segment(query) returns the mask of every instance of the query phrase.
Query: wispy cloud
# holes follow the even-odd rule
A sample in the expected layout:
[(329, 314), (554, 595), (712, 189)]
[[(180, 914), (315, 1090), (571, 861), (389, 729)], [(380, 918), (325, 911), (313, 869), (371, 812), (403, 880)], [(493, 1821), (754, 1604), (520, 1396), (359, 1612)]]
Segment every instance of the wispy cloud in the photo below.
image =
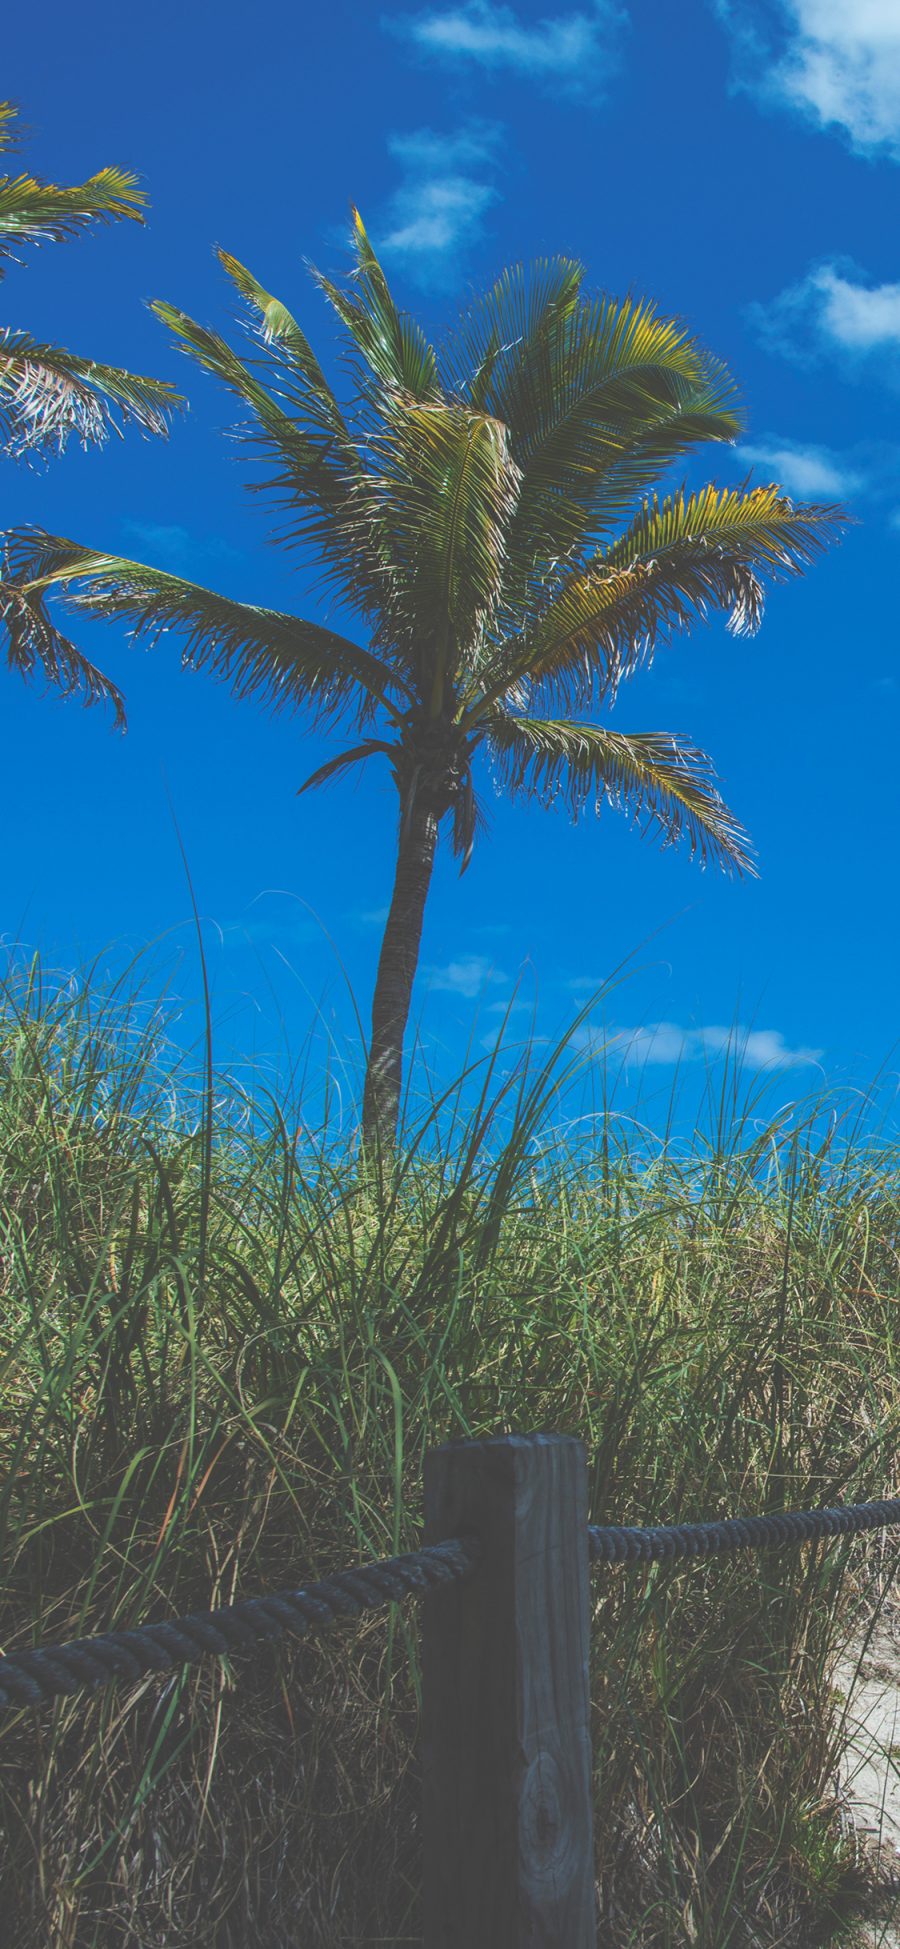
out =
[(402, 181), (390, 200), (380, 241), (383, 253), (406, 259), (410, 270), (430, 283), (441, 283), (452, 279), (460, 252), (482, 233), (484, 215), (500, 194), (486, 174), (494, 169), (503, 131), (495, 124), (475, 121), (453, 132), (441, 135), (427, 128), (389, 138), (389, 151), (404, 172)]
[(856, 268), (828, 262), (813, 266), (806, 275), (767, 303), (756, 303), (747, 312), (759, 336), (769, 349), (795, 359), (806, 360), (824, 356), (840, 357), (845, 370), (875, 359), (889, 368), (900, 367), (900, 283), (870, 284)]
[(216, 536), (198, 536), (180, 524), (145, 523), (128, 520), (123, 524), (124, 532), (129, 538), (129, 544), (136, 543), (153, 564), (171, 569), (178, 573), (197, 575), (199, 565), (236, 559), (238, 552), (227, 542)]
[(778, 481), (790, 492), (802, 497), (847, 498), (862, 490), (867, 482), (865, 474), (849, 464), (846, 458), (825, 447), (774, 439), (757, 444), (744, 442), (735, 449), (736, 461), (759, 469), (770, 479)]
[[(733, 451), (735, 465), (745, 472), (749, 468), (755, 481), (777, 482), (797, 498), (864, 506), (868, 516), (880, 512), (889, 530), (900, 529), (897, 501), (900, 490), (900, 446), (883, 440), (862, 440), (843, 452), (826, 446), (768, 434), (756, 441), (741, 442)], [(896, 377), (900, 383), (900, 359)]]
[(781, 1031), (773, 1029), (751, 1029), (740, 1025), (685, 1028), (675, 1023), (665, 1021), (636, 1027), (614, 1027), (604, 1031), (590, 1027), (580, 1031), (577, 1040), (586, 1048), (605, 1047), (611, 1056), (631, 1065), (674, 1065), (687, 1062), (713, 1059), (729, 1052), (746, 1067), (752, 1069), (784, 1069), (816, 1064), (822, 1058), (823, 1050), (806, 1046), (789, 1047)]
[(766, 5), (757, 0), (717, 0), (717, 11), (732, 34), (738, 85), (803, 117), (820, 128), (839, 130), (860, 153), (886, 153), (900, 161), (900, 10), (896, 0), (775, 0)]
[(505, 983), (509, 978), (502, 972), (496, 969), (491, 961), (481, 955), (466, 955), (441, 966), (431, 966), (425, 970), (431, 991), (455, 994), (469, 1000), (473, 999), (489, 985)]
[(569, 89), (596, 94), (601, 83), (617, 69), (620, 32), (628, 16), (610, 0), (596, 0), (590, 11), (569, 11), (526, 24), (511, 6), (490, 4), (490, 0), (468, 0), (466, 5), (387, 18), (385, 24), (425, 53), (449, 63), (476, 66), (489, 73), (504, 72), (560, 84)]
[(789, 1047), (781, 1031), (770, 1029), (754, 1029), (708, 1026), (688, 1033), (691, 1055), (719, 1055), (731, 1050), (747, 1066), (753, 1068), (790, 1068), (820, 1063), (824, 1049), (803, 1045)]

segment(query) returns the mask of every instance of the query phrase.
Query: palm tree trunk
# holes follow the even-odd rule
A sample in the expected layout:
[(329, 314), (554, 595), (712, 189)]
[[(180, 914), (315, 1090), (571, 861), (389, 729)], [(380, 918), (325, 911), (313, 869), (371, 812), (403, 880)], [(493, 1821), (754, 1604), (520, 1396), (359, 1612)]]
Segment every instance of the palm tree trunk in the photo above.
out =
[(403, 1047), (419, 953), (425, 908), (437, 846), (439, 819), (426, 794), (420, 792), (402, 812), (395, 882), (379, 960), (373, 1001), (372, 1032), (364, 1091), (362, 1123), (362, 1148), (369, 1156), (392, 1150), (395, 1141), (400, 1107)]

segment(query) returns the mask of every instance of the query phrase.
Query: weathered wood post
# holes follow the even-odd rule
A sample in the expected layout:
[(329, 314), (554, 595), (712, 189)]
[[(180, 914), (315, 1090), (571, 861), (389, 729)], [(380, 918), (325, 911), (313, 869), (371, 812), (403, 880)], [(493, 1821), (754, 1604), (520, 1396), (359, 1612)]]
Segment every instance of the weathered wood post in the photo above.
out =
[(431, 1542), (468, 1531), (477, 1532), (483, 1555), (471, 1580), (438, 1591), (425, 1598), (423, 1624), (424, 1949), (596, 1949), (589, 1711), (589, 1578), (586, 1456), (582, 1443), (572, 1438), (537, 1434), (449, 1444), (428, 1453), (425, 1466), (426, 1539)]

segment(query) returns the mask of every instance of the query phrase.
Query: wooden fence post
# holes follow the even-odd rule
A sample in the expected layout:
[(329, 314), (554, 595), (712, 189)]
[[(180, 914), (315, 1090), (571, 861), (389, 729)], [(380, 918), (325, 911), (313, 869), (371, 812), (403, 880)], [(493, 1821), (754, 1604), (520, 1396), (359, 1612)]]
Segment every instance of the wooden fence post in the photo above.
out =
[(474, 1577), (426, 1596), (423, 1621), (424, 1949), (596, 1949), (588, 1667), (590, 1622), (586, 1456), (582, 1443), (570, 1437), (535, 1434), (447, 1444), (428, 1453), (425, 1465), (426, 1541), (474, 1530), (483, 1552)]

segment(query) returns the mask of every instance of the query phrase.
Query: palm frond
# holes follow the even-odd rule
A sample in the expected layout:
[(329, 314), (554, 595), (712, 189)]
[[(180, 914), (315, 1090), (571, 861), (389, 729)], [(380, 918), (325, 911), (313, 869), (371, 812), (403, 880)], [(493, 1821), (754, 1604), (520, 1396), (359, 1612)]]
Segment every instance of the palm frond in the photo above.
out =
[(510, 792), (549, 807), (563, 804), (574, 819), (590, 804), (598, 813), (605, 802), (619, 807), (667, 846), (685, 839), (692, 854), (739, 872), (754, 872), (745, 833), (716, 790), (711, 762), (703, 752), (668, 733), (623, 734), (595, 725), (497, 714), (488, 726), (488, 741), (498, 774)]
[[(702, 440), (733, 440), (740, 427), (733, 379), (675, 321), (661, 318), (647, 302), (606, 298), (590, 303), (580, 301), (580, 267), (563, 259), (539, 265), (533, 286), (520, 267), (504, 276), (465, 324), (450, 356), (464, 390), (476, 386), (480, 405), (510, 425), (513, 454), (523, 473), (522, 493), (508, 542), (510, 595), (524, 605), (530, 599), (532, 574), (610, 527), (671, 461)], [(475, 360), (471, 377), (458, 369)]]
[(302, 388), (299, 403), (305, 414), (328, 430), (341, 446), (351, 443), (347, 427), (337, 400), (307, 339), (297, 322), (282, 302), (269, 293), (239, 261), (223, 250), (218, 250), (219, 261), (256, 317), (262, 340), (280, 355), (286, 372)]
[(271, 491), (288, 518), (280, 539), (300, 544), (318, 553), (329, 581), (339, 588), (343, 601), (370, 624), (377, 625), (387, 589), (383, 538), (378, 535), (372, 498), (363, 494), (364, 478), (362, 458), (349, 433), (326, 408), (327, 402), (319, 387), (284, 383), (283, 374), (268, 361), (266, 377), (274, 379), (274, 388), (264, 383), (248, 361), (240, 358), (223, 338), (164, 301), (154, 301), (151, 309), (179, 340), (183, 350), (202, 368), (217, 378), (251, 410), (253, 421), (238, 432), (274, 470), (259, 486)]
[(34, 340), (26, 332), (0, 328), (0, 450), (13, 455), (63, 449), (72, 434), (85, 446), (100, 442), (129, 422), (154, 435), (166, 435), (170, 415), (185, 403), (171, 384), (84, 358)]
[[(648, 502), (623, 536), (574, 570), (520, 641), (501, 646), (479, 678), (488, 705), (520, 683), (546, 687), (580, 706), (612, 692), (620, 678), (651, 657), (660, 642), (717, 612), (725, 612), (732, 634), (750, 633), (760, 625), (766, 584), (800, 574), (848, 519), (841, 507), (825, 505), (795, 505), (776, 487), (721, 491), (709, 486), (687, 497), (684, 493)], [(475, 716), (483, 706), (472, 697)]]
[(95, 222), (127, 219), (143, 222), (146, 197), (133, 173), (111, 166), (100, 171), (81, 185), (66, 187), (44, 182), (25, 172), (15, 177), (0, 177), (0, 260), (14, 258), (19, 246), (48, 241), (62, 241), (77, 234)]
[(421, 402), (439, 396), (436, 356), (422, 329), (396, 306), (357, 209), (352, 212), (356, 266), (354, 274), (355, 294), (343, 292), (317, 270), (312, 271), (318, 284), (353, 339), (367, 366), (382, 386), (402, 390)]
[(469, 304), (442, 350), (441, 363), (448, 385), (478, 411), (492, 410), (515, 426), (515, 402), (522, 380), (547, 340), (573, 314), (579, 302), (584, 276), (583, 266), (575, 260), (560, 256), (540, 259), (527, 267), (519, 263), (506, 268), (488, 291)]
[(182, 640), (182, 664), (208, 672), (227, 684), (236, 697), (253, 699), (272, 711), (307, 709), (315, 722), (342, 716), (362, 724), (379, 707), (398, 722), (401, 713), (391, 694), (399, 679), (376, 656), (333, 631), (282, 612), (238, 602), (182, 578), (121, 557), (89, 551), (77, 543), (32, 529), (12, 533), (7, 542), (8, 576), (40, 630), (53, 630), (45, 602), (53, 594), (74, 610), (126, 623), (133, 639), (155, 643), (166, 631), (177, 630)]
[(295, 415), (286, 413), (259, 378), (220, 335), (198, 324), (181, 310), (163, 300), (153, 300), (150, 308), (179, 342), (181, 347), (201, 368), (217, 378), (252, 411), (258, 423), (261, 441), (289, 469), (299, 491), (304, 486), (323, 504), (332, 505), (338, 497), (337, 472), (331, 460), (332, 444), (319, 428), (304, 426)]
[(453, 799), (452, 814), (452, 849), (455, 857), (460, 860), (460, 875), (466, 871), (470, 862), (477, 838), (487, 830), (487, 821), (480, 803), (475, 794), (470, 768), (466, 768)]
[(6, 640), (6, 657), (9, 668), (29, 682), (40, 673), (48, 685), (67, 697), (76, 697), (87, 707), (98, 704), (112, 707), (116, 729), (124, 729), (126, 724), (124, 699), (118, 687), (97, 668), (50, 620), (41, 604), (32, 602), (24, 592), (8, 580), (5, 573), (0, 573), (0, 620)]
[(719, 547), (736, 559), (750, 560), (777, 582), (802, 573), (834, 537), (834, 528), (848, 524), (848, 512), (836, 504), (795, 504), (778, 484), (722, 490), (710, 484), (687, 496), (683, 491), (660, 500), (656, 495), (646, 501), (631, 525), (596, 558), (605, 568), (618, 569), (639, 560), (651, 561), (696, 540), (710, 550)]
[(18, 120), (19, 110), (16, 104), (10, 101), (0, 101), (0, 151), (4, 150), (8, 151), (16, 149), (21, 138), (19, 131), (14, 131), (13, 124)]
[(340, 753), (316, 769), (298, 789), (297, 796), (329, 782), (357, 763), (365, 763), (372, 755), (383, 754), (393, 761), (397, 747), (386, 741), (375, 739), (369, 739), (360, 744)]
[(620, 450), (631, 432), (671, 410), (685, 409), (698, 394), (715, 402), (728, 421), (732, 438), (739, 429), (734, 382), (724, 367), (712, 360), (676, 321), (661, 317), (647, 301), (603, 298), (566, 314), (544, 335), (532, 358), (518, 374), (512, 397), (503, 401), (517, 428), (517, 453), (523, 467), (539, 463), (590, 476), (598, 460), (605, 467), (609, 445)]
[(399, 395), (393, 403), (382, 434), (372, 439), (369, 452), (376, 464), (366, 484), (374, 515), (386, 539), (390, 569), (391, 620), (395, 629), (404, 631), (429, 687), (424, 694), (434, 716), (443, 709), (445, 681), (478, 638), (497, 599), (503, 568), (505, 531), (518, 493), (518, 471), (510, 457), (507, 429), (494, 419), (451, 403), (423, 404)]
[(523, 461), (523, 491), (509, 541), (511, 581), (529, 601), (537, 579), (546, 581), (547, 564), (568, 559), (610, 534), (666, 469), (703, 443), (732, 443), (740, 429), (730, 379), (711, 370), (690, 382), (679, 372), (653, 366), (595, 385), (570, 405)]

